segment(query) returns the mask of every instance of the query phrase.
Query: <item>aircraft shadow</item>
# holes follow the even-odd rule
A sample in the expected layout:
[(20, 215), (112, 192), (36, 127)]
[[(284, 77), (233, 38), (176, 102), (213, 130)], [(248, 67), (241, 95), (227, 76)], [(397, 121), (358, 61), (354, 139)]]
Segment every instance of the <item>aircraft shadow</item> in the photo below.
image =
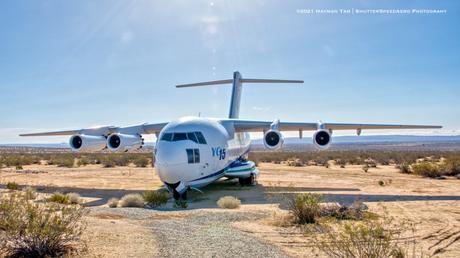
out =
[[(244, 204), (280, 204), (280, 208), (285, 208), (285, 200), (291, 195), (302, 192), (327, 192), (322, 194), (324, 202), (336, 202), (345, 205), (349, 205), (355, 201), (370, 202), (387, 202), (410, 201), (460, 201), (460, 196), (450, 195), (435, 196), (429, 195), (380, 195), (376, 194), (342, 193), (345, 192), (359, 192), (361, 189), (352, 188), (287, 187), (269, 186), (258, 185), (256, 186), (240, 186), (237, 182), (227, 181), (219, 181), (202, 189), (203, 193), (193, 191), (188, 193), (189, 201), (189, 209), (216, 208), (218, 199), (224, 196), (230, 195), (238, 197)], [(110, 198), (120, 198), (127, 194), (136, 193), (142, 194), (145, 190), (104, 189), (73, 187), (45, 186), (37, 185), (33, 186), (38, 192), (45, 193), (49, 193), (60, 192), (64, 193), (75, 192), (86, 198), (94, 198), (95, 200), (84, 203), (86, 207), (105, 205)], [(0, 189), (6, 189), (6, 184), (0, 184)], [(28, 185), (20, 185), (20, 188), (26, 187)], [(342, 192), (340, 193), (330, 193), (332, 192)]]

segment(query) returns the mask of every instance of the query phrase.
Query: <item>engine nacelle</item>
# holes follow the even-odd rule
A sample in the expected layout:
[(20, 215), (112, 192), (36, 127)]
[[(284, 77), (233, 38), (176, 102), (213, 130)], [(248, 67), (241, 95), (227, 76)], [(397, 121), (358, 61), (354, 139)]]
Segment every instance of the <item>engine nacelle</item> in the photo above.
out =
[(331, 134), (329, 131), (325, 130), (319, 130), (315, 132), (313, 136), (313, 142), (316, 148), (321, 149), (319, 150), (324, 150), (328, 148), (331, 142)]
[(107, 146), (110, 151), (119, 152), (123, 152), (140, 149), (143, 146), (144, 142), (143, 138), (139, 135), (131, 135), (125, 134), (115, 133), (108, 136), (107, 141)]
[(281, 148), (284, 142), (284, 139), (282, 135), (279, 131), (275, 130), (270, 130), (266, 132), (263, 139), (265, 147), (271, 150), (276, 150)]
[(77, 135), (73, 135), (70, 139), (69, 142), (70, 148), (71, 146), (72, 151), (79, 152), (89, 152), (98, 151), (102, 150), (106, 148), (106, 139), (104, 136), (100, 136), (88, 135), (81, 134)]

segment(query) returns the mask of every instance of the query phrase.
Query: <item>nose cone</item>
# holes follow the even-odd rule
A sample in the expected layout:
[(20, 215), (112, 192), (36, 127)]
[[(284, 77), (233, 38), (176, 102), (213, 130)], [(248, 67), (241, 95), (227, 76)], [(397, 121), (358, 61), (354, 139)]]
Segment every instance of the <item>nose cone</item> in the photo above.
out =
[(185, 146), (181, 146), (181, 144), (173, 143), (165, 142), (157, 146), (155, 161), (155, 167), (157, 172), (159, 176), (162, 181), (168, 183), (173, 184), (183, 180), (183, 173), (186, 169), (187, 164), (187, 158), (185, 148)]

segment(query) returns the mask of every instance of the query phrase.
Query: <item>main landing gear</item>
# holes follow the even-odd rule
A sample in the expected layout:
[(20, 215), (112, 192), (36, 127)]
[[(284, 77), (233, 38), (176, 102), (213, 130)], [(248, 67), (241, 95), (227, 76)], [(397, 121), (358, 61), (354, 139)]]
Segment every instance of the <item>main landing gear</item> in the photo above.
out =
[(244, 178), (239, 178), (239, 181), (240, 185), (249, 186), (250, 186), (256, 185), (256, 179), (254, 174), (251, 174), (250, 177)]

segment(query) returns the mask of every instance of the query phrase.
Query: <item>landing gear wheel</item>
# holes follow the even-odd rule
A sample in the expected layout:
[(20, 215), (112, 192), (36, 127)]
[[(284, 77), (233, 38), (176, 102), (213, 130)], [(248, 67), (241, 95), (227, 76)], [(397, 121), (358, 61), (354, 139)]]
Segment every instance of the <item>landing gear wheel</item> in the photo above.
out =
[(175, 190), (173, 192), (173, 198), (176, 200), (187, 200), (187, 191), (185, 191), (181, 194)]
[(245, 186), (251, 185), (255, 185), (256, 183), (255, 177), (252, 173), (251, 176), (247, 178), (239, 178), (239, 181), (240, 185), (247, 185)]

